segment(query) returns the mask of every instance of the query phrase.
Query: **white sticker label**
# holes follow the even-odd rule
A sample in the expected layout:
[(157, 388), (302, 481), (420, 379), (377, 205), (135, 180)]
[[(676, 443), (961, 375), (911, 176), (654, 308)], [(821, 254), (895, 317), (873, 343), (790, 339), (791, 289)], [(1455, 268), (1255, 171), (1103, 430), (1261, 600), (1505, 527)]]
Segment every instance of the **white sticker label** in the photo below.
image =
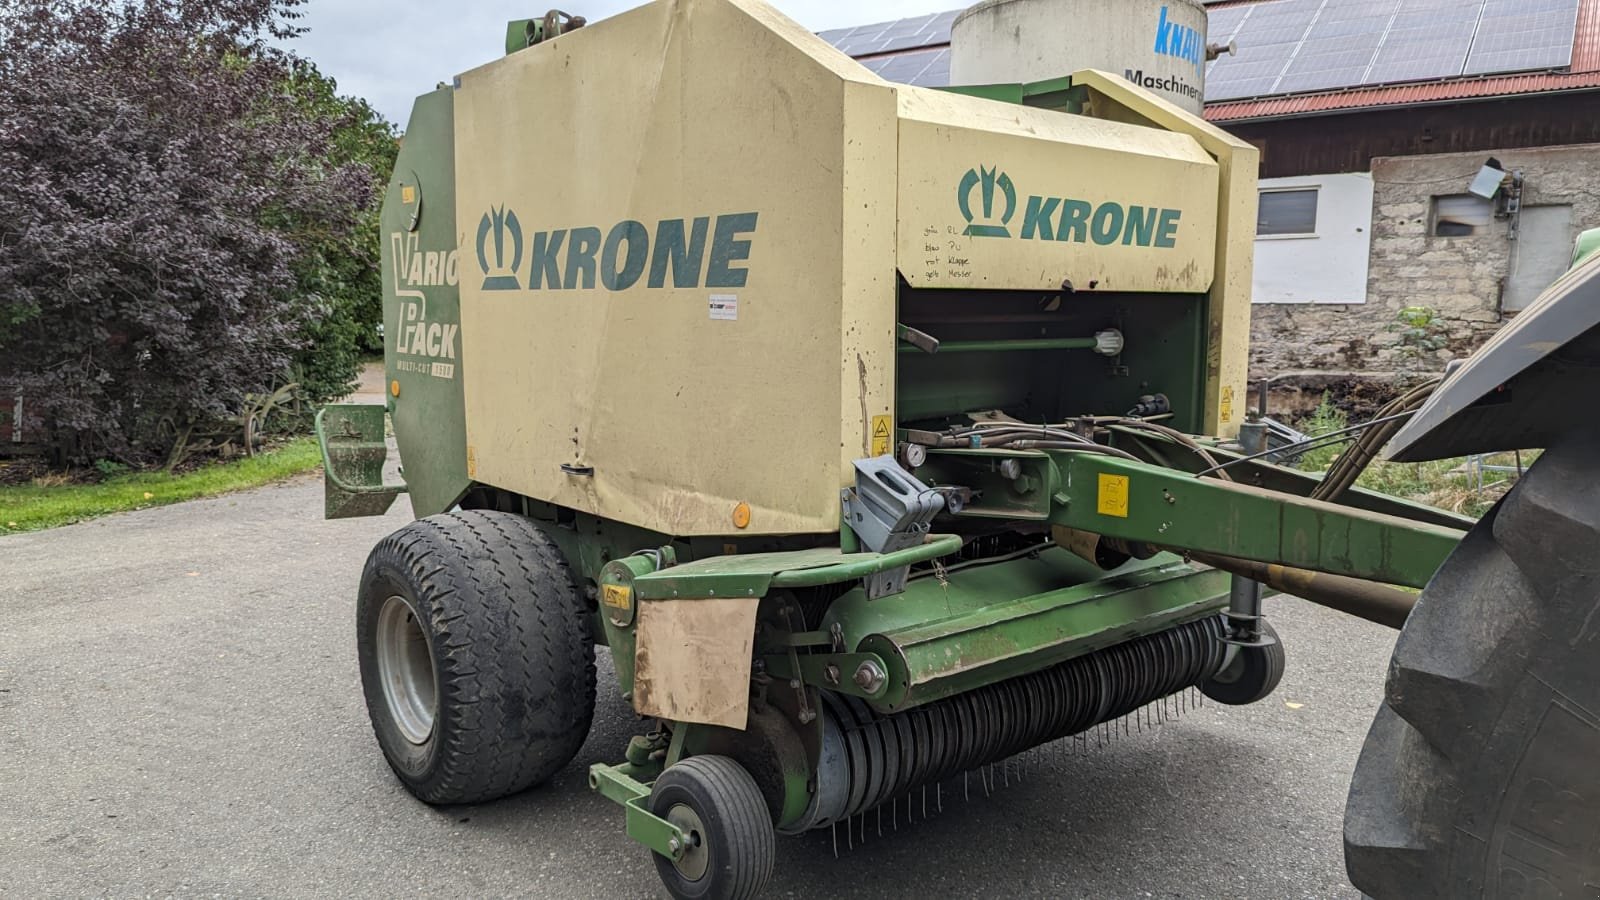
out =
[(722, 295), (709, 295), (709, 316), (711, 320), (718, 320), (735, 321), (738, 317), (738, 299), (736, 295)]

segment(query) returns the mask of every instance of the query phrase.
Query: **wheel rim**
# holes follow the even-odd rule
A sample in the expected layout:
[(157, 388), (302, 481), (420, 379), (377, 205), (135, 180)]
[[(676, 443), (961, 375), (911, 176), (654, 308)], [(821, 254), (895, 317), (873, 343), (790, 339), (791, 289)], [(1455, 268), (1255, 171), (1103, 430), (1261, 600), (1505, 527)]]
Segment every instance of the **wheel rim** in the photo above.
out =
[(681, 858), (672, 862), (678, 873), (688, 880), (697, 881), (704, 876), (709, 864), (709, 849), (704, 845), (702, 821), (692, 808), (685, 804), (679, 803), (669, 809), (665, 818), (688, 837), (688, 844)]
[(386, 599), (378, 617), (376, 641), (378, 671), (388, 708), (401, 734), (412, 744), (424, 744), (433, 733), (437, 701), (437, 687), (431, 650), (414, 609), (404, 597), (391, 596)]

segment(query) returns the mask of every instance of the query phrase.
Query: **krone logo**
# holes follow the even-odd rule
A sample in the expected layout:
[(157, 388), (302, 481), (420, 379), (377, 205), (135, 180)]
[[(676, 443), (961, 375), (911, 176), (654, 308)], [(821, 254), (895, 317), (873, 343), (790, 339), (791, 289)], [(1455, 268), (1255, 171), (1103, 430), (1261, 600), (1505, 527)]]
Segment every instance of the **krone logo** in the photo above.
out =
[[(482, 216), (477, 232), (476, 249), (481, 268), (486, 274), (482, 290), (517, 290), (521, 287), (516, 274), (522, 264), (524, 246), (522, 229), (515, 213), (501, 206)], [(492, 240), (493, 266), (490, 262), (491, 234)]]
[[(968, 225), (964, 232), (967, 236), (1011, 237), (1007, 225), (1015, 215), (1017, 203), (1015, 188), (1008, 175), (993, 168), (980, 168), (969, 169), (958, 186), (958, 201), (960, 210)], [(971, 199), (974, 188), (981, 188), (981, 223), (977, 222), (971, 203)], [(1003, 195), (1004, 206), (996, 224), (995, 207), (995, 194), (997, 186)]]

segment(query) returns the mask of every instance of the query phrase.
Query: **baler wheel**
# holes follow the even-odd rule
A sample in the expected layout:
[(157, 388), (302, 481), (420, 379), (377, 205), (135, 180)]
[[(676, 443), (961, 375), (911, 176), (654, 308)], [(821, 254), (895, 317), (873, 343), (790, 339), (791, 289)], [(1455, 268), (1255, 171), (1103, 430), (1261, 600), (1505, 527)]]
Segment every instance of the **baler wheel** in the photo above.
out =
[(1590, 897), (1600, 884), (1600, 707), (1600, 454), (1593, 438), (1549, 450), (1499, 504), (1477, 524), (1431, 580), (1405, 624), (1391, 660), (1385, 694), (1360, 756), (1347, 803), (1344, 832), (1347, 871), (1354, 885), (1374, 898)]
[(418, 798), (433, 805), (481, 802), (512, 794), (550, 778), (572, 759), (588, 734), (594, 705), (595, 673), (588, 610), (556, 545), (533, 522), (513, 514), (484, 511), (465, 511), (417, 520), (380, 541), (368, 558), (357, 600), (357, 649), (369, 717), (385, 758), (405, 786)]
[(1285, 648), (1270, 624), (1262, 620), (1260, 625), (1263, 636), (1269, 639), (1266, 643), (1250, 646), (1240, 647), (1234, 659), (1214, 677), (1200, 684), (1200, 689), (1206, 697), (1227, 705), (1247, 705), (1264, 699), (1274, 691), (1282, 679), (1286, 664)]
[(767, 803), (753, 777), (737, 762), (725, 756), (706, 755), (690, 757), (666, 769), (653, 785), (649, 809), (689, 834), (689, 845), (680, 861), (654, 854), (659, 874), (670, 895), (681, 900), (744, 900), (758, 895), (772, 876), (775, 857), (775, 834)]

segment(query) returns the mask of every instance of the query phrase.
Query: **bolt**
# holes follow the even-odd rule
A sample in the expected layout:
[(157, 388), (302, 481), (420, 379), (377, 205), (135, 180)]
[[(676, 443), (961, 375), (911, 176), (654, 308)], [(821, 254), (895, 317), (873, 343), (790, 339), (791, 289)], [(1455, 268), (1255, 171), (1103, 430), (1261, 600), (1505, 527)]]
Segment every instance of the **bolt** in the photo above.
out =
[(875, 661), (870, 660), (860, 663), (853, 676), (853, 680), (856, 685), (869, 694), (876, 694), (881, 690), (886, 680), (886, 674), (881, 667)]
[(827, 683), (837, 686), (840, 682), (840, 672), (839, 667), (835, 664), (830, 663), (825, 667), (824, 674), (824, 678)]
[(682, 845), (677, 837), (670, 837), (668, 843), (668, 847), (675, 856), (680, 850)]
[(816, 716), (815, 712), (809, 709), (802, 709), (798, 715), (799, 720), (803, 724), (807, 724), (815, 720)]
[(1000, 463), (999, 470), (1001, 475), (1008, 480), (1013, 481), (1017, 480), (1022, 474), (1022, 468), (1020, 462), (1014, 458), (1009, 458), (1004, 460)]
[(801, 684), (800, 679), (790, 679), (789, 684), (790, 688), (795, 689), (800, 688)]

